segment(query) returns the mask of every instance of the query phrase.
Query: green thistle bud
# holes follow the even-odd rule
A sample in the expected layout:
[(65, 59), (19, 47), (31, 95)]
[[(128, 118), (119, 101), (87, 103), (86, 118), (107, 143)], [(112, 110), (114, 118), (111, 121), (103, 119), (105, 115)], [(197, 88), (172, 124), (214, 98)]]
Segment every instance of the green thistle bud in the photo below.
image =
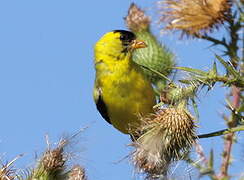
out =
[[(132, 4), (129, 9), (127, 17), (125, 18), (127, 26), (130, 30), (136, 34), (137, 38), (145, 41), (147, 45), (147, 48), (139, 49), (133, 53), (133, 60), (138, 64), (148, 67), (161, 73), (165, 76), (169, 76), (172, 72), (172, 68), (175, 64), (174, 59), (174, 54), (168, 50), (165, 46), (158, 42), (156, 38), (150, 31), (150, 18), (140, 9), (134, 4)], [(166, 82), (163, 78), (147, 69), (143, 69), (143, 71), (146, 76), (159, 90), (163, 89)]]
[(183, 101), (188, 101), (189, 99), (194, 98), (198, 88), (198, 84), (192, 84), (188, 86), (182, 87), (178, 86), (174, 84), (170, 84), (161, 92), (160, 97), (161, 102), (165, 103), (166, 104), (178, 104), (182, 102)]

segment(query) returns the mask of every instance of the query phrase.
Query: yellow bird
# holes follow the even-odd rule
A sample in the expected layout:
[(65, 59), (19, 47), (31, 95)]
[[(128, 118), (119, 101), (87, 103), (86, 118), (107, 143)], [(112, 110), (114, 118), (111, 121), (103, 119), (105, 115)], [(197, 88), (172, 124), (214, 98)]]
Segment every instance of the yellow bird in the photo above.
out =
[(132, 54), (135, 49), (147, 47), (143, 41), (137, 40), (135, 35), (131, 32), (123, 30), (116, 30), (105, 34), (95, 45), (94, 52), (94, 60), (96, 75), (94, 90), (94, 99), (98, 110), (104, 119), (111, 124), (117, 129), (123, 133), (128, 134), (132, 134), (139, 127), (141, 123), (139, 115), (145, 115), (153, 112), (153, 107), (155, 104), (155, 95), (151, 83), (144, 76), (140, 68), (136, 63), (132, 61)]

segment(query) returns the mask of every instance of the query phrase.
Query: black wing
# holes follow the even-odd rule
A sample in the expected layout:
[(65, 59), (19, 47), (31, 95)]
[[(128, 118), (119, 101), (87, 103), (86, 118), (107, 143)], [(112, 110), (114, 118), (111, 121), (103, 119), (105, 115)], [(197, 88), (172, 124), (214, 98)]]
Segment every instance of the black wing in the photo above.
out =
[(101, 90), (99, 90), (99, 95), (96, 100), (96, 106), (98, 110), (102, 116), (107, 122), (111, 124), (111, 123), (110, 119), (108, 115), (108, 111), (105, 103), (103, 100)]

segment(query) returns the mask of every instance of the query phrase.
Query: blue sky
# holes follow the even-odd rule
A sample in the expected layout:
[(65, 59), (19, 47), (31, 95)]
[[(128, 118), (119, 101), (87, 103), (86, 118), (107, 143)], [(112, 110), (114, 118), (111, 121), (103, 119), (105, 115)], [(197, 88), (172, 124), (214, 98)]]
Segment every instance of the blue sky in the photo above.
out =
[[(79, 136), (79, 143), (74, 147), (80, 158), (73, 158), (72, 162), (79, 163), (85, 166), (90, 180), (111, 180), (140, 179), (140, 176), (136, 175), (131, 165), (125, 157), (129, 154), (129, 138), (113, 128), (103, 120), (97, 111), (92, 98), (92, 92), (95, 72), (93, 66), (93, 45), (104, 33), (116, 29), (125, 29), (123, 18), (126, 14), (129, 6), (132, 1), (128, 0), (105, 0), (101, 1), (67, 0), (0, 0), (0, 81), (1, 85), (0, 92), (0, 157), (3, 162), (10, 160), (19, 154), (24, 153), (23, 157), (16, 162), (16, 166), (22, 168), (29, 167), (34, 164), (35, 154), (40, 154), (46, 146), (44, 135), (48, 134), (51, 142), (56, 142), (64, 134), (73, 134), (81, 128), (89, 126), (87, 130)], [(169, 46), (172, 51), (176, 53), (178, 65), (188, 66), (207, 70), (214, 60), (213, 54), (208, 48), (210, 44), (203, 41), (181, 40), (174, 33), (159, 37), (159, 30), (155, 18), (153, 24), (153, 30), (163, 43)], [(204, 92), (199, 95), (200, 119), (198, 132), (205, 133), (225, 127), (220, 115), (224, 110), (224, 89), (216, 88), (208, 94)], [(216, 149), (216, 157), (220, 157), (221, 138), (212, 138), (200, 141), (208, 150), (212, 147)], [(144, 8), (155, 17), (157, 13), (156, 6), (156, 1), (134, 0), (140, 7)], [(243, 143), (237, 143), (236, 149), (237, 158), (243, 155)], [(235, 159), (238, 165), (232, 168), (232, 172), (240, 172), (240, 167), (244, 168), (241, 159)]]

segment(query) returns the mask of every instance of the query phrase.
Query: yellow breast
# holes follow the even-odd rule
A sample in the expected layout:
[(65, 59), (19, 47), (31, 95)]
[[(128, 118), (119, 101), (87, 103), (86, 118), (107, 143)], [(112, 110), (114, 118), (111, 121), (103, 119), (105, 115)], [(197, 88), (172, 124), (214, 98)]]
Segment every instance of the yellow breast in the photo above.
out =
[(112, 125), (123, 133), (132, 134), (135, 129), (142, 123), (138, 117), (141, 115), (145, 115), (153, 111), (153, 106), (155, 103), (155, 96), (152, 87), (150, 83), (143, 75), (139, 66), (133, 62), (131, 58), (133, 51), (129, 50), (125, 51), (126, 43), (129, 43), (123, 41), (121, 37), (122, 34), (118, 32), (109, 32), (102, 37), (95, 45), (95, 56), (94, 61), (96, 72), (95, 88), (94, 93), (95, 101), (98, 93), (100, 94), (100, 100), (102, 99), (102, 104), (106, 106), (106, 110), (103, 108), (98, 108), (106, 114), (105, 116), (103, 113), (103, 117), (109, 117), (108, 121), (110, 121)]
[(113, 126), (119, 130), (124, 133), (129, 134), (135, 130), (141, 123), (138, 115), (145, 115), (152, 112), (152, 108), (155, 103), (155, 98), (153, 90), (151, 84), (147, 81), (138, 68), (134, 63), (129, 60), (127, 61), (123, 60), (114, 64), (110, 64), (102, 62), (97, 66), (97, 81), (102, 92), (103, 99), (106, 105), (108, 112), (110, 120)]

